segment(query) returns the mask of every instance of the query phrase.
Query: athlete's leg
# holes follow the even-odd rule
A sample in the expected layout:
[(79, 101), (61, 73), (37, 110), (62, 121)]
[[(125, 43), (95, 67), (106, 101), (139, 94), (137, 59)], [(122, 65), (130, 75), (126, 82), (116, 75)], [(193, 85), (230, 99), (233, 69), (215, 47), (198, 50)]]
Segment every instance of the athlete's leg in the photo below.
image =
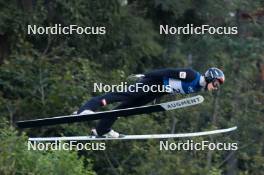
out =
[[(143, 96), (140, 98), (139, 98), (132, 100), (124, 102), (115, 108), (116, 109), (120, 109), (134, 107), (141, 106), (146, 104), (163, 95), (161, 94), (153, 94), (151, 95)], [(110, 131), (112, 126), (117, 119), (119, 117), (108, 117), (100, 120), (96, 127), (96, 132), (97, 130), (98, 135), (102, 135)]]
[(78, 110), (78, 114), (84, 111), (85, 110), (90, 110), (94, 111), (98, 109), (100, 106), (104, 106), (111, 103), (118, 102), (126, 101), (133, 98), (133, 95), (131, 93), (123, 92), (115, 92), (111, 93), (108, 93), (104, 95), (100, 96), (94, 97), (88, 101)]
[[(134, 92), (118, 92), (108, 93), (104, 95), (95, 97), (88, 101), (78, 110), (78, 114), (84, 111), (85, 110), (90, 110), (94, 111), (98, 109), (101, 106), (115, 102), (120, 102), (129, 101), (135, 99), (137, 99), (143, 96), (147, 96), (149, 94), (151, 95), (152, 93), (151, 92), (147, 93), (145, 92), (141, 89), (138, 90), (140, 91)], [(162, 83), (154, 79), (143, 79), (138, 82), (144, 85), (153, 85)], [(159, 94), (158, 92), (157, 94)]]
[[(144, 105), (152, 101), (156, 98), (161, 96), (165, 94), (164, 93), (160, 93), (144, 92), (143, 90), (139, 89), (139, 91), (135, 92), (127, 92), (109, 93), (101, 96), (95, 97), (90, 100), (84, 105), (79, 109), (78, 113), (80, 113), (85, 110), (90, 110), (94, 111), (100, 107), (101, 106), (115, 102), (121, 102), (123, 103), (114, 109), (117, 109), (126, 108), (139, 106)], [(98, 135), (102, 135), (110, 131), (113, 124), (116, 121), (117, 117), (108, 117), (110, 118), (105, 118), (100, 120), (96, 128)], [(154, 79), (144, 79), (139, 82), (143, 84), (144, 85), (153, 85), (159, 84), (163, 83)]]

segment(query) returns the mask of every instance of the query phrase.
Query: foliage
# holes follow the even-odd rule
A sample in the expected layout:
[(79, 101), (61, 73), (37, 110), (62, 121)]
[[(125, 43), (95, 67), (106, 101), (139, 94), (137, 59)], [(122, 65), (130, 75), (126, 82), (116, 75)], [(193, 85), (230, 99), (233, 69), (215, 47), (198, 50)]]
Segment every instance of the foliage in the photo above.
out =
[(0, 169), (0, 173), (4, 175), (13, 174), (72, 174), (87, 175), (87, 174), (91, 175), (95, 174), (91, 169), (91, 164), (87, 167), (85, 167), (84, 160), (86, 160), (82, 157), (78, 157), (77, 152), (63, 151), (38, 151), (40, 150), (33, 151), (29, 151), (28, 148), (27, 138), (24, 133), (20, 135), (14, 128), (5, 126), (0, 128), (0, 145), (1, 149), (0, 154), (0, 162), (1, 166)]
[[(67, 1), (63, 0), (21, 1), (10, 0), (9, 2), (0, 1), (0, 110), (1, 117), (0, 139), (0, 174), (95, 174), (165, 174), (251, 174), (255, 175), (264, 174), (263, 141), (263, 98), (263, 79), (261, 79), (259, 64), (263, 64), (264, 59), (263, 46), (263, 17), (253, 16), (262, 11), (263, 1), (234, 0), (230, 1), (216, 1), (202, 0), (172, 1), (166, 0), (138, 1), (134, 0), (128, 1), (128, 5), (120, 5), (120, 0), (99, 1), (87, 0)], [(94, 82), (100, 82), (110, 84), (118, 83), (125, 80), (130, 74), (141, 73), (154, 69), (165, 67), (191, 67), (203, 73), (207, 68), (212, 66), (222, 68), (226, 75), (226, 84), (216, 93), (200, 92), (206, 99), (202, 105), (185, 109), (164, 113), (145, 115), (118, 120), (114, 126), (118, 131), (129, 134), (138, 134), (191, 132), (238, 125), (238, 131), (229, 135), (198, 138), (194, 141), (208, 140), (218, 142), (239, 142), (239, 149), (235, 151), (159, 151), (159, 141), (106, 142), (106, 151), (41, 152), (36, 151), (32, 152), (25, 149), (26, 136), (86, 135), (95, 123), (85, 123), (25, 130), (25, 134), (14, 128), (14, 122), (18, 120), (68, 114), (72, 113), (88, 99), (101, 93), (92, 92)], [(159, 35), (159, 24), (169, 24), (173, 26), (184, 26), (189, 23), (197, 25), (207, 24), (215, 26), (239, 26), (239, 35), (231, 36), (200, 35), (170, 36)], [(26, 29), (28, 24), (35, 24), (39, 26), (53, 26), (54, 24), (88, 26), (104, 26), (108, 29), (106, 35), (27, 35)], [(182, 96), (172, 97), (168, 96), (158, 100), (165, 101), (184, 97)], [(182, 140), (169, 140), (174, 143)], [(7, 122), (12, 127), (7, 127)], [(251, 17), (245, 18), (246, 14)]]

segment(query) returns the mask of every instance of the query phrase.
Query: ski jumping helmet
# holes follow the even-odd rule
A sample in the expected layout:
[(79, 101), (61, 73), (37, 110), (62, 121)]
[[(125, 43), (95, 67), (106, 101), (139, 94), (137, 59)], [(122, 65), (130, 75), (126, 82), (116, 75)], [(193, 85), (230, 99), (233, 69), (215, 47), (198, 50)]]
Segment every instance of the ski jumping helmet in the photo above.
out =
[(207, 83), (210, 83), (216, 81), (214, 80), (219, 80), (220, 84), (223, 84), (225, 80), (225, 76), (222, 70), (218, 69), (219, 68), (211, 67), (213, 68), (209, 68), (205, 73), (205, 79)]

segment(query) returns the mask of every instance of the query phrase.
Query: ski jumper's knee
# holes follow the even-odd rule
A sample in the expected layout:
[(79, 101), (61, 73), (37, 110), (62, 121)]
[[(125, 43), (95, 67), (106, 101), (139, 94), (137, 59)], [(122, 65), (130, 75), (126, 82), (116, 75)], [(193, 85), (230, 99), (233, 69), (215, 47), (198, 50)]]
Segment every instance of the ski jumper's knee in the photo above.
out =
[(99, 96), (98, 97), (94, 97), (88, 101), (78, 110), (78, 114), (85, 110), (90, 110), (94, 111), (98, 109), (99, 107), (107, 105), (107, 103), (106, 99)]

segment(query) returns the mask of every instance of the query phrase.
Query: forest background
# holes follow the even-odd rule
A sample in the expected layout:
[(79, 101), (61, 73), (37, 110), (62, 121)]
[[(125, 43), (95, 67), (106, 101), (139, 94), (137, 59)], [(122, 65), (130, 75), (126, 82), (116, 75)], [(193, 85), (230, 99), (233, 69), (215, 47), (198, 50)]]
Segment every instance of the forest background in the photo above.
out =
[[(0, 160), (0, 174), (132, 174), (168, 175), (205, 174), (215, 175), (222, 174), (259, 175), (264, 174), (264, 143), (263, 132), (264, 96), (263, 92), (264, 70), (264, 1), (234, 0), (217, 1), (205, 0), (111, 0), (107, 1), (81, 0), (70, 1), (64, 0), (12, 0), (8, 1), (0, 0)], [(88, 99), (101, 93), (92, 93), (93, 82), (100, 82), (108, 84), (118, 84), (122, 81), (126, 81), (129, 75), (167, 67), (190, 67), (201, 72), (212, 66), (222, 68), (226, 75), (226, 82), (217, 93), (199, 93), (205, 97), (205, 102), (198, 106), (164, 113), (150, 114), (118, 120), (114, 127), (118, 131), (129, 134), (173, 133), (201, 131), (238, 125), (237, 132), (209, 137), (202, 137), (193, 139), (196, 143), (206, 139), (215, 142), (236, 142), (240, 145), (238, 151), (159, 151), (159, 140), (134, 141), (119, 141), (107, 142), (107, 151), (27, 151), (27, 136), (88, 135), (94, 123), (88, 122), (22, 130), (15, 126), (15, 121), (36, 118), (71, 114)], [(108, 29), (106, 35), (27, 35), (27, 24), (34, 24), (40, 26), (51, 26), (55, 24), (87, 26), (104, 26)], [(159, 24), (167, 24), (173, 26), (185, 26), (186, 24), (220, 26), (237, 26), (239, 31), (238, 35), (159, 35)], [(159, 100), (166, 101), (185, 97), (183, 96), (169, 96)], [(183, 141), (186, 139), (175, 139), (174, 141)]]

